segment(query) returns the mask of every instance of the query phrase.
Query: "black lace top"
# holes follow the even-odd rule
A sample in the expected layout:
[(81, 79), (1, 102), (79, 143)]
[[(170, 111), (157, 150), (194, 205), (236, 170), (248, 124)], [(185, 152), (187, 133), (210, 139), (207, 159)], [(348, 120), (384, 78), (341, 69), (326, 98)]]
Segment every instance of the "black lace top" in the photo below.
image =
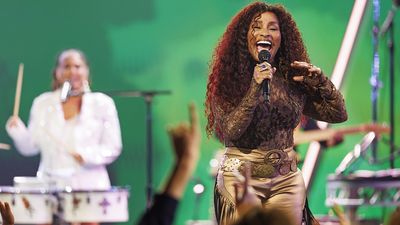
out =
[(334, 123), (346, 121), (347, 117), (343, 96), (336, 89), (332, 83), (326, 76), (308, 77), (302, 82), (289, 81), (283, 76), (277, 72), (274, 76), (270, 83), (270, 103), (263, 102), (262, 91), (262, 85), (256, 83), (254, 79), (251, 82), (250, 87), (241, 102), (232, 110), (228, 112), (224, 112), (219, 106), (213, 105), (216, 117), (216, 125), (222, 132), (225, 145), (253, 149), (284, 149), (293, 146), (293, 131), (300, 121), (301, 114), (304, 114), (314, 119)]

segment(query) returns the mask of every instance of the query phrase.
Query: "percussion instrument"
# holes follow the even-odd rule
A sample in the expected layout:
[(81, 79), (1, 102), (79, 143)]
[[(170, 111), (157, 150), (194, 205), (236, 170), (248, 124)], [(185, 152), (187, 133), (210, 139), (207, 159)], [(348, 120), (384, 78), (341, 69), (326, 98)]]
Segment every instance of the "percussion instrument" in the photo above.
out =
[(53, 191), (55, 186), (55, 182), (48, 181), (38, 177), (37, 177), (17, 176), (13, 178), (14, 187), (29, 190), (33, 189), (35, 190), (39, 189), (43, 190), (44, 189)]
[(328, 176), (327, 189), (327, 196), (325, 202), (327, 206), (339, 205), (345, 207), (345, 213), (350, 222), (354, 225), (359, 219), (357, 216), (357, 210), (359, 206), (400, 206), (400, 169), (387, 169), (389, 170), (373, 171), (358, 170), (347, 176), (332, 174)]
[(56, 189), (50, 184), (36, 177), (14, 177), (14, 186), (0, 186), (0, 201), (9, 203), (12, 209), (15, 219), (15, 224), (51, 224), (54, 219), (69, 223), (82, 222), (125, 222), (129, 220), (128, 204), (129, 188), (125, 187), (113, 187), (107, 190), (72, 190), (69, 186), (62, 190)]
[(66, 190), (57, 193), (59, 206), (59, 214), (63, 221), (72, 223), (77, 222), (125, 222), (129, 220), (128, 206), (129, 188), (114, 187), (108, 190)]
[(14, 215), (16, 224), (51, 224), (53, 219), (52, 217), (55, 207), (55, 200), (53, 195), (45, 189), (29, 189), (6, 186), (0, 186), (0, 201), (9, 203)]
[(385, 206), (400, 206), (400, 169), (389, 169), (387, 170), (375, 171), (359, 170), (347, 176), (335, 175), (330, 175), (328, 176), (326, 205), (331, 206), (334, 204), (345, 206), (378, 205)]
[(364, 158), (369, 147), (376, 138), (376, 134), (373, 132), (368, 132), (359, 143), (354, 146), (354, 149), (347, 154), (336, 169), (334, 174), (329, 174), (326, 189), (326, 205), (332, 207), (343, 206), (347, 217), (351, 224), (357, 224), (359, 220), (357, 212), (359, 206), (400, 206), (400, 169), (391, 169), (376, 171), (360, 170), (356, 170), (361, 158)]

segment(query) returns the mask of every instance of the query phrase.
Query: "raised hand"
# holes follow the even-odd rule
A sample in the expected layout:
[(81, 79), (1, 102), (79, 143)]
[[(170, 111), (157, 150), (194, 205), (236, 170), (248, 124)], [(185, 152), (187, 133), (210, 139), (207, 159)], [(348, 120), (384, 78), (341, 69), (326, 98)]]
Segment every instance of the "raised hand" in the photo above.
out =
[(166, 194), (177, 199), (181, 198), (189, 180), (197, 165), (199, 156), (201, 136), (200, 133), (200, 129), (198, 117), (194, 104), (189, 105), (190, 120), (189, 124), (184, 122), (177, 125), (168, 129), (168, 132), (172, 142), (175, 155), (176, 159), (173, 172), (171, 174), (164, 191)]
[(302, 82), (307, 85), (311, 87), (316, 87), (320, 84), (324, 82), (327, 78), (322, 74), (322, 70), (314, 65), (310, 63), (306, 62), (294, 61), (295, 62), (291, 63), (291, 67), (297, 69), (301, 74), (296, 74), (293, 76), (293, 80), (297, 82)]
[(189, 112), (190, 124), (183, 122), (174, 127), (168, 128), (168, 132), (174, 147), (176, 157), (178, 161), (185, 159), (192, 159), (192, 158), (197, 160), (199, 153), (199, 148), (201, 136), (200, 133), (200, 128), (199, 121), (195, 106), (192, 102), (189, 106)]
[[(311, 63), (298, 61), (293, 61), (295, 62), (291, 63), (291, 67), (292, 67), (301, 71), (308, 71), (308, 75), (307, 76), (310, 77), (320, 76), (322, 74), (322, 70)], [(304, 81), (305, 77), (307, 77), (303, 75), (295, 75), (293, 78), (293, 80), (298, 81)]]
[(14, 217), (10, 207), (8, 203), (6, 202), (4, 202), (4, 205), (0, 200), (0, 211), (2, 219), (3, 225), (14, 225)]
[(255, 207), (261, 207), (261, 202), (259, 198), (257, 196), (254, 189), (249, 185), (249, 181), (251, 176), (251, 167), (250, 163), (246, 163), (245, 162), (244, 167), (243, 175), (239, 174), (236, 174), (237, 178), (238, 178), (239, 182), (235, 183), (234, 187), (235, 193), (235, 197), (236, 205), (238, 212), (239, 216), (245, 215), (250, 210)]

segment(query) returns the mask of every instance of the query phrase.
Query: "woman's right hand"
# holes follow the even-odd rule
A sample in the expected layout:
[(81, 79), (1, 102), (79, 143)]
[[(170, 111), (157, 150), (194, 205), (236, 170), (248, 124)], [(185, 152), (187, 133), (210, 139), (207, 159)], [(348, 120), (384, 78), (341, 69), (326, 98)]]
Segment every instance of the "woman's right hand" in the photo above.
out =
[(6, 128), (18, 128), (16, 127), (24, 126), (24, 124), (22, 120), (21, 121), (20, 117), (16, 116), (11, 116), (8, 120), (6, 124)]
[(255, 80), (257, 84), (261, 84), (265, 79), (271, 80), (273, 76), (276, 71), (276, 68), (271, 66), (272, 65), (267, 62), (262, 62), (264, 63), (257, 64), (254, 69), (253, 73), (253, 77)]

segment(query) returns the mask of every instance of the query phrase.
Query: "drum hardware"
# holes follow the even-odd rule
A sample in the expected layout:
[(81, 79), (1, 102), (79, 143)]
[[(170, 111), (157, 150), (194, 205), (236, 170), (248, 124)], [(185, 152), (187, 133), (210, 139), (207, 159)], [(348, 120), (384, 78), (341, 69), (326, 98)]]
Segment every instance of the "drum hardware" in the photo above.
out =
[(362, 176), (362, 171), (346, 177), (334, 175), (329, 175), (327, 186), (327, 194), (326, 205), (329, 206), (336, 204), (344, 206), (378, 205), (383, 206), (400, 206), (400, 170), (384, 170), (387, 171), (387, 175), (380, 175), (378, 170), (374, 175), (366, 176)]
[(360, 143), (355, 145), (354, 149), (347, 154), (336, 169), (335, 171), (336, 175), (344, 174), (346, 171), (350, 173), (353, 168), (352, 169), (353, 166), (360, 157), (364, 156), (365, 153), (371, 143), (372, 143), (376, 136), (374, 132), (368, 132), (363, 138)]
[(400, 206), (400, 169), (392, 169), (376, 171), (356, 170), (356, 166), (360, 159), (365, 157), (367, 150), (376, 138), (375, 133), (369, 131), (354, 148), (352, 151), (347, 154), (336, 169), (334, 174), (329, 174), (326, 190), (326, 199), (325, 204), (330, 207), (337, 205), (345, 207), (345, 213), (349, 219), (351, 224), (358, 224), (359, 219), (357, 216), (357, 211), (359, 206)]
[(357, 216), (357, 211), (359, 206), (381, 206), (385, 207), (390, 206), (400, 206), (400, 170), (392, 169), (379, 171), (356, 171), (352, 174), (347, 176), (332, 174), (328, 176), (327, 189), (326, 191), (327, 195), (325, 203), (327, 206), (331, 207), (336, 204), (344, 207), (347, 216), (352, 224), (356, 224), (360, 220)]

